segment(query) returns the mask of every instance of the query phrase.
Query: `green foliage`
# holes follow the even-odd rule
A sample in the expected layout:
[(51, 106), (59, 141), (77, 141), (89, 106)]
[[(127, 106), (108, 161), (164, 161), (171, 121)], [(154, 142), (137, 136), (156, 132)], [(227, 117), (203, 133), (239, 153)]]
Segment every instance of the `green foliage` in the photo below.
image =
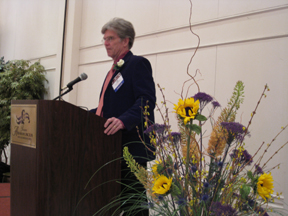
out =
[(201, 132), (201, 127), (195, 124), (190, 124), (192, 125), (186, 125), (187, 128), (190, 128), (190, 130), (196, 132), (198, 134), (202, 133)]
[(10, 134), (10, 124), (11, 104), (11, 100), (20, 100), (42, 99), (47, 90), (45, 89), (44, 82), (48, 82), (45, 76), (45, 68), (38, 62), (31, 65), (29, 61), (23, 60), (16, 60), (5, 63), (3, 56), (0, 60), (0, 66), (2, 71), (0, 74), (0, 139), (0, 150), (2, 150), (9, 144)]
[(248, 200), (248, 196), (250, 193), (251, 187), (245, 184), (243, 184), (239, 191), (240, 191), (241, 197), (243, 199)]
[[(1, 57), (0, 60), (0, 72), (3, 72), (4, 70), (5, 64), (6, 64), (4, 60), (4, 57)], [(7, 63), (8, 63), (8, 62), (7, 61)]]
[(196, 120), (201, 121), (205, 121), (208, 119), (206, 117), (200, 114), (197, 114), (195, 118)]
[(135, 161), (133, 157), (130, 153), (128, 149), (128, 147), (124, 147), (123, 152), (123, 156), (127, 164), (127, 165), (135, 175), (140, 182), (141, 182), (144, 186), (146, 181), (147, 175), (147, 171), (140, 165)]
[[(242, 81), (238, 81), (235, 86), (233, 91), (232, 98), (231, 96), (229, 103), (228, 101), (227, 112), (227, 117), (228, 119), (231, 115), (232, 118), (235, 118), (237, 110), (240, 108), (240, 104), (242, 104), (244, 100), (244, 87), (245, 87)], [(228, 120), (229, 119), (225, 120), (228, 121)]]

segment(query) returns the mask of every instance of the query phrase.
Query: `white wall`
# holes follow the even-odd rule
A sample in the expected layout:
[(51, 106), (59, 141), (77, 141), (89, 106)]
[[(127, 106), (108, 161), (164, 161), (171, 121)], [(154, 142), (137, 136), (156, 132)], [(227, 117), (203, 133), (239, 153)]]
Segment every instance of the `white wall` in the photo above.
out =
[[(195, 0), (193, 3), (192, 30), (201, 37), (200, 47), (188, 71), (193, 75), (198, 68), (202, 74), (197, 76), (201, 90), (215, 97), (220, 103), (224, 107), (231, 96), (235, 83), (241, 79), (245, 85), (245, 100), (239, 112), (237, 120), (246, 126), (266, 83), (271, 89), (261, 103), (250, 128), (252, 136), (246, 140), (246, 148), (253, 155), (263, 141), (270, 143), (279, 130), (288, 123), (288, 89), (286, 84), (288, 80), (288, 0)], [(186, 74), (187, 65), (197, 45), (197, 39), (189, 30), (189, 19), (190, 5), (189, 0), (68, 0), (68, 6), (63, 83), (68, 82), (84, 72), (88, 74), (88, 79), (84, 82), (79, 83), (75, 88), (65, 99), (71, 103), (91, 109), (97, 106), (102, 83), (107, 72), (111, 66), (112, 62), (106, 55), (106, 51), (101, 43), (102, 36), (100, 32), (103, 25), (113, 17), (121, 17), (132, 22), (136, 31), (136, 38), (132, 53), (142, 55), (149, 59), (152, 65), (155, 82), (165, 88), (165, 98), (173, 103), (177, 103), (183, 82), (189, 78)], [(30, 59), (34, 60), (39, 58), (48, 70), (47, 76), (50, 82), (49, 86), (50, 92), (47, 98), (52, 98), (58, 94), (60, 70), (60, 61), (64, 4), (64, 0), (27, 1), (15, 0), (0, 0), (0, 56), (4, 55), (6, 60), (17, 58)], [(287, 167), (288, 161), (287, 156), (288, 146), (283, 150), (276, 155), (269, 165), (270, 168), (279, 163), (281, 164), (280, 170), (273, 170), (275, 192), (282, 192), (287, 204), (288, 188), (283, 187), (288, 180)], [(267, 153), (266, 160), (283, 144), (288, 140), (288, 135), (287, 131), (277, 138), (274, 144)], [(188, 96), (193, 96), (197, 91), (195, 85), (189, 89)], [(176, 131), (176, 121), (172, 113), (170, 119)], [(157, 89), (158, 104), (162, 99)], [(160, 123), (160, 115), (156, 113), (156, 119)]]
[(49, 92), (46, 98), (52, 98), (57, 96), (59, 90), (60, 68), (62, 41), (62, 36), (64, 12), (64, 1), (56, 0), (0, 0), (0, 57), (4, 56), (6, 61), (8, 60), (21, 59), (30, 60), (33, 62), (40, 60), (41, 64), (45, 66), (49, 83), (47, 86), (49, 88)]

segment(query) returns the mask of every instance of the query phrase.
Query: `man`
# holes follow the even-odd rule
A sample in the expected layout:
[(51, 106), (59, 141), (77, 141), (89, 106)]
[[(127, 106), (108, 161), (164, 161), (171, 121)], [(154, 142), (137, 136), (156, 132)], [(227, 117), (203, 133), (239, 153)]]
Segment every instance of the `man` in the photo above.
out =
[[(122, 147), (128, 146), (129, 151), (140, 165), (146, 167), (146, 162), (155, 159), (153, 153), (146, 148), (144, 144), (140, 141), (139, 134), (145, 141), (150, 149), (154, 150), (154, 147), (150, 146), (148, 137), (143, 135), (144, 127), (143, 109), (147, 105), (149, 106), (148, 111), (150, 113), (149, 120), (154, 122), (154, 111), (156, 101), (155, 90), (155, 86), (152, 75), (152, 69), (148, 60), (143, 57), (133, 55), (130, 50), (134, 43), (135, 32), (132, 24), (124, 19), (114, 18), (103, 26), (102, 31), (104, 43), (108, 56), (112, 58), (114, 62), (112, 68), (108, 73), (104, 82), (100, 96), (99, 106), (96, 110), (96, 114), (108, 119), (104, 125), (105, 129), (104, 133), (108, 135), (115, 134), (117, 131), (122, 130)], [(122, 192), (125, 191), (124, 184), (132, 185), (136, 179), (134, 175), (128, 171), (125, 161), (121, 164)], [(148, 210), (132, 214), (135, 215), (148, 215)], [(129, 191), (125, 194), (132, 194), (136, 191)], [(144, 192), (143, 185), (140, 191)]]

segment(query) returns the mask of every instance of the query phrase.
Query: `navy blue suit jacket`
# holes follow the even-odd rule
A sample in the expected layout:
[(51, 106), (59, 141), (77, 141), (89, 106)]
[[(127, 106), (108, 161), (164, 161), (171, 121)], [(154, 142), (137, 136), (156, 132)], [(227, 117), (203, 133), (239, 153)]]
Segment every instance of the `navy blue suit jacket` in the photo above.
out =
[[(104, 101), (102, 110), (104, 118), (116, 117), (122, 121), (125, 127), (125, 128), (122, 132), (122, 146), (128, 146), (129, 152), (135, 157), (136, 161), (140, 163), (155, 159), (153, 153), (148, 150), (143, 143), (140, 142), (139, 135), (145, 140), (149, 148), (154, 149), (150, 144), (150, 141), (147, 135), (143, 135), (144, 126), (143, 109), (148, 100), (149, 109), (148, 110), (150, 114), (149, 118), (154, 124), (154, 110), (156, 101), (155, 86), (152, 74), (152, 69), (149, 61), (143, 57), (134, 55), (129, 51), (123, 59), (124, 63), (121, 68), (114, 73), (104, 95)], [(112, 82), (114, 78), (119, 72), (123, 76), (124, 82), (120, 88), (115, 92), (112, 86)], [(137, 125), (139, 129), (139, 134), (138, 133), (136, 127)], [(92, 111), (95, 112), (96, 108)], [(102, 90), (100, 94), (101, 97)]]

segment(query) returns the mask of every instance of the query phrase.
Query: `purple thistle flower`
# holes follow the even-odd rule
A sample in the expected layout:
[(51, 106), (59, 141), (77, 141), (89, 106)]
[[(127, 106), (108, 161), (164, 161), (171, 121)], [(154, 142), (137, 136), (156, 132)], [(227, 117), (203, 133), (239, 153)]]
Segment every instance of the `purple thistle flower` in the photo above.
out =
[(183, 198), (179, 198), (177, 201), (177, 204), (180, 206), (186, 205), (187, 203), (186, 199), (182, 197)]
[(154, 132), (159, 135), (162, 135), (163, 136), (167, 131), (170, 127), (169, 125), (162, 124), (158, 124), (156, 123), (152, 125), (147, 128), (144, 132), (146, 134), (150, 134), (148, 133)]
[(161, 195), (159, 195), (158, 198), (159, 201), (163, 201), (164, 199), (165, 198)]
[(212, 104), (214, 109), (216, 109), (216, 108), (221, 106), (217, 101), (213, 101)]
[(249, 151), (245, 150), (244, 149), (243, 153), (242, 157), (243, 155), (243, 159), (246, 165), (247, 162), (249, 166), (250, 164), (251, 166), (252, 161), (253, 163), (252, 156), (247, 152)]
[(223, 166), (223, 162), (221, 161), (220, 160), (217, 164), (217, 166), (222, 167)]
[(203, 186), (206, 188), (208, 188), (210, 184), (208, 182), (204, 182)]
[(206, 202), (209, 198), (210, 197), (206, 194), (204, 194), (201, 198), (202, 201)]
[(256, 172), (256, 174), (263, 174), (264, 173), (262, 169), (259, 165), (256, 164), (255, 166)]
[(246, 165), (251, 165), (252, 161), (253, 163), (252, 157), (248, 152), (247, 150), (244, 150), (241, 155), (237, 155), (239, 154), (239, 150), (234, 149), (232, 154), (230, 154), (230, 157), (235, 159), (237, 163), (239, 163), (243, 165), (248, 164)]
[(193, 165), (192, 165), (191, 169), (192, 173), (195, 173), (197, 170), (197, 166)]
[(221, 125), (223, 127), (228, 131), (230, 136), (234, 139), (235, 139), (239, 141), (243, 141), (244, 140), (244, 136), (246, 129), (242, 124), (235, 122), (222, 122)]
[(216, 216), (221, 216), (225, 215), (225, 216), (227, 215), (232, 216), (236, 216), (237, 214), (236, 210), (234, 209), (229, 205), (223, 205), (219, 202), (213, 202), (211, 206), (210, 212), (211, 210), (211, 215)]
[(207, 104), (213, 100), (213, 98), (209, 95), (203, 92), (197, 92), (199, 93), (195, 94), (193, 98), (194, 98), (194, 102), (195, 101), (199, 100), (200, 104), (200, 110), (204, 110), (203, 109)]

